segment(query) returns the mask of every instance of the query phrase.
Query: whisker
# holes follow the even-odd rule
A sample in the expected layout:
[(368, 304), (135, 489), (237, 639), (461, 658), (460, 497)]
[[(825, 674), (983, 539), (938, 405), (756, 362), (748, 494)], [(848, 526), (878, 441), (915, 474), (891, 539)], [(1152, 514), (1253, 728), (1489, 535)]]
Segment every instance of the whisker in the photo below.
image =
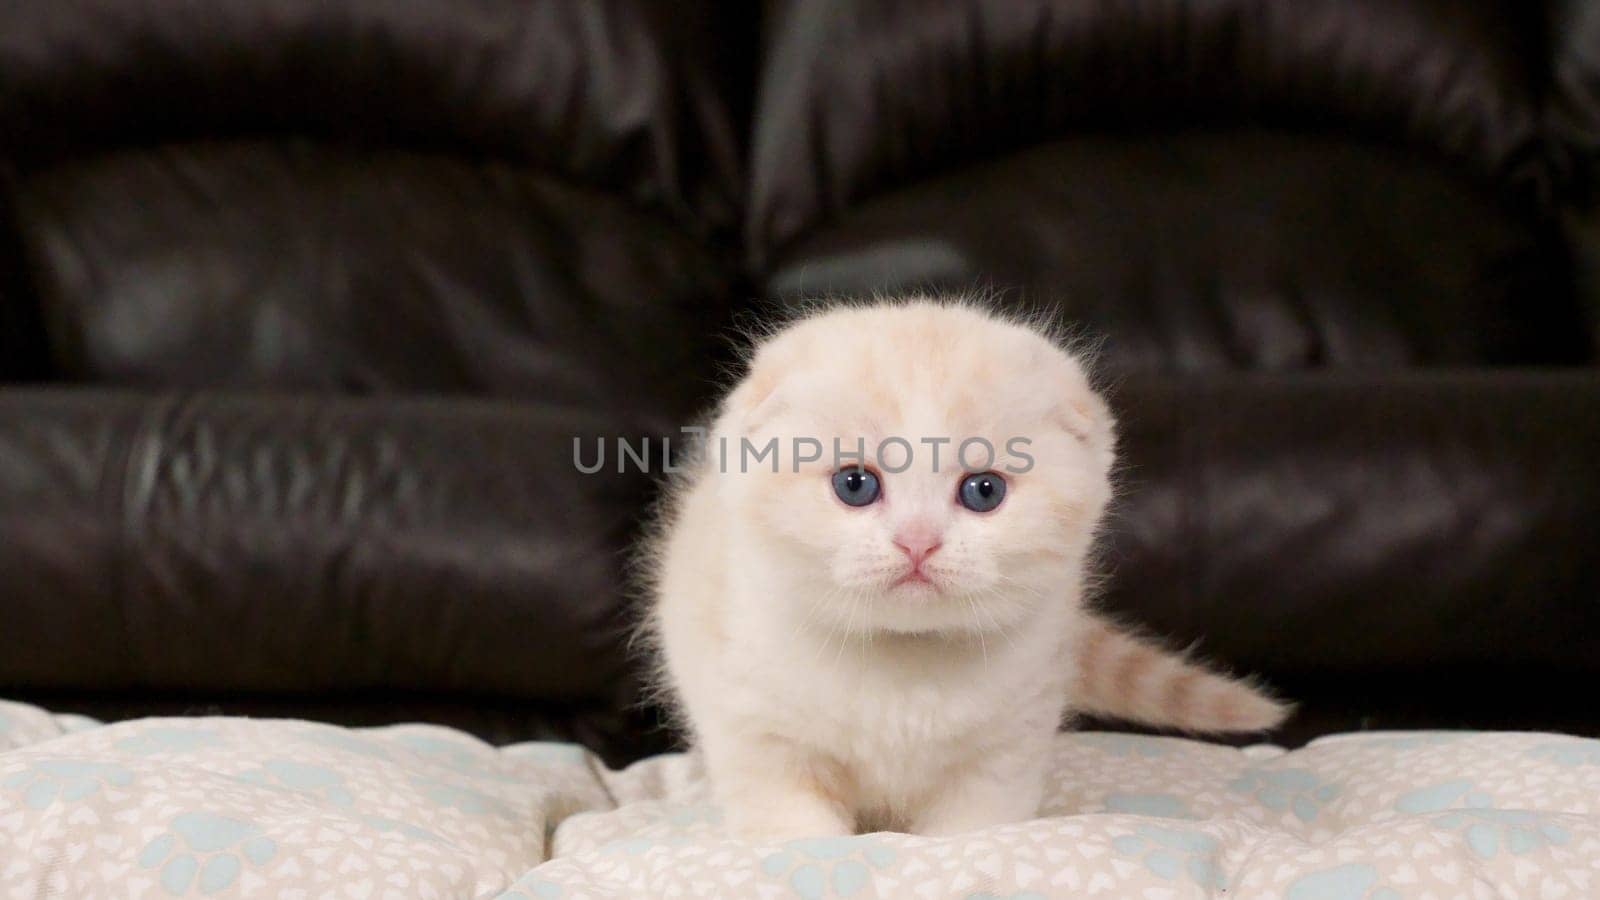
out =
[(1002, 624), (997, 616), (981, 601), (986, 598), (997, 598), (1005, 596), (1004, 592), (997, 588), (989, 588), (976, 597), (969, 595), (969, 601), (975, 609), (987, 618), (989, 630), (993, 630), (1002, 636), (1013, 650), (1017, 649), (1017, 645), (1012, 633), (1014, 627), (1008, 627)]
[(1018, 580), (1008, 575), (1001, 573), (996, 576), (1001, 582), (1006, 584), (1008, 588), (1017, 590), (1027, 594), (1033, 598), (1043, 600), (1048, 596), (1041, 590)]
[[(827, 633), (822, 643), (814, 653), (813, 663), (820, 663), (832, 642), (839, 627), (836, 618), (832, 616), (827, 616)], [(840, 591), (832, 589), (824, 595), (824, 599), (831, 601), (840, 595)], [(821, 614), (820, 603), (814, 599), (809, 604), (813, 610)]]
[(979, 639), (985, 666), (987, 668), (989, 664), (989, 658), (986, 639), (984, 635), (985, 628), (979, 616), (978, 604), (967, 595), (963, 594), (962, 599), (972, 614), (976, 632)]
[(833, 665), (837, 668), (841, 661), (848, 641), (853, 635), (855, 618), (859, 599), (858, 595), (853, 589), (850, 593), (850, 610), (842, 639)]

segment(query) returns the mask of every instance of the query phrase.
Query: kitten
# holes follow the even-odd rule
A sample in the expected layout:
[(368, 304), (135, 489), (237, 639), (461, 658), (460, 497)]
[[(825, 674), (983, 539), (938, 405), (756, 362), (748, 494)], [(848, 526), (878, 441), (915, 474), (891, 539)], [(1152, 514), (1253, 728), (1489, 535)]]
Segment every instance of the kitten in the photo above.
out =
[[(850, 834), (863, 827), (945, 835), (1034, 817), (1041, 801), (1053, 737), (1069, 711), (1093, 712), (1194, 731), (1267, 729), (1281, 722), (1287, 708), (1242, 683), (1207, 671), (1114, 628), (1084, 608), (1086, 569), (1095, 532), (1112, 493), (1113, 420), (1078, 361), (1037, 330), (968, 305), (924, 300), (835, 308), (794, 322), (759, 342), (745, 378), (723, 400), (698, 458), (675, 486), (649, 553), (653, 609), (646, 630), (659, 654), (661, 678), (705, 763), (732, 832), (753, 841)], [(777, 460), (743, 450), (762, 451), (777, 437)]]

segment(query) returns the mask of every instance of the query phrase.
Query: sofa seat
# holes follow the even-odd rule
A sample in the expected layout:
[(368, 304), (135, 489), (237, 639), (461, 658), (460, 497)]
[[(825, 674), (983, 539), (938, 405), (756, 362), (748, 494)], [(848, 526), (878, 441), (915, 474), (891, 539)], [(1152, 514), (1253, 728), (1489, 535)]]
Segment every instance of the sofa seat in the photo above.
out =
[(1095, 733), (1061, 734), (1046, 809), (1033, 821), (940, 840), (887, 833), (754, 846), (725, 838), (694, 756), (668, 753), (615, 772), (576, 744), (526, 743), (496, 749), (464, 733), (429, 724), (350, 729), (304, 721), (233, 718), (152, 718), (105, 725), (16, 703), (0, 703), (0, 890), (4, 896), (139, 897), (198, 896), (518, 898), (680, 896), (781, 897), (1178, 897), (1399, 898), (1500, 896), (1585, 897), (1600, 889), (1600, 741), (1538, 733), (1400, 732), (1336, 734), (1290, 752), (1267, 744), (1238, 749), (1184, 739)]

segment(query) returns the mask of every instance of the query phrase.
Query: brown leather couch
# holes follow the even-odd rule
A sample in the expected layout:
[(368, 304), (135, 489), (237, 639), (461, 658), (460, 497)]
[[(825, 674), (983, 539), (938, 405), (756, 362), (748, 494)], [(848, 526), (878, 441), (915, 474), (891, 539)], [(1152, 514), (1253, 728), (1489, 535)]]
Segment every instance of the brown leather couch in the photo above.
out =
[(0, 7), (0, 697), (110, 717), (177, 711), (452, 722), (494, 739), (570, 736), (619, 761), (668, 745), (626, 654), (625, 550), (654, 491), (649, 475), (575, 472), (573, 437), (667, 435), (708, 401), (740, 327), (803, 297), (873, 291), (992, 291), (1006, 304), (1049, 309), (1094, 338), (1124, 426), (1123, 496), (1106, 539), (1107, 604), (1232, 666), (1261, 673), (1305, 705), (1284, 740), (1362, 727), (1530, 727), (1600, 734), (1600, 709), (1587, 694), (1600, 672), (1600, 306), (1591, 211), (1600, 134), (1600, 3), (1589, 0), (1273, 0), (667, 3), (546, 0), (53, 0)]

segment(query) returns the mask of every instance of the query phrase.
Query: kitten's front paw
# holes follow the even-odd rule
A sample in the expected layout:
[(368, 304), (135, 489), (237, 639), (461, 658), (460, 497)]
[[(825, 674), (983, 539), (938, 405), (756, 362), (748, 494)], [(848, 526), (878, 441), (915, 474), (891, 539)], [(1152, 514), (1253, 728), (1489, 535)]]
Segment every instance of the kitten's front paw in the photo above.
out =
[(1019, 805), (998, 806), (963, 810), (955, 809), (943, 809), (919, 818), (912, 828), (913, 833), (929, 837), (952, 837), (1030, 819), (1037, 815), (1036, 809)]
[(1043, 796), (1044, 764), (1031, 756), (1020, 762), (999, 755), (978, 767), (952, 778), (913, 819), (912, 832), (927, 836), (951, 836), (1030, 819), (1037, 815)]
[(851, 836), (854, 832), (853, 823), (846, 821), (843, 817), (823, 808), (793, 809), (780, 812), (769, 810), (733, 810), (728, 817), (729, 831), (738, 839), (757, 844), (780, 844), (796, 839)]
[(762, 843), (777, 843), (804, 838), (851, 836), (854, 832), (854, 814), (848, 801), (847, 778), (840, 765), (786, 741), (771, 740), (724, 744), (723, 753), (707, 755), (707, 768), (731, 834), (742, 839)]

